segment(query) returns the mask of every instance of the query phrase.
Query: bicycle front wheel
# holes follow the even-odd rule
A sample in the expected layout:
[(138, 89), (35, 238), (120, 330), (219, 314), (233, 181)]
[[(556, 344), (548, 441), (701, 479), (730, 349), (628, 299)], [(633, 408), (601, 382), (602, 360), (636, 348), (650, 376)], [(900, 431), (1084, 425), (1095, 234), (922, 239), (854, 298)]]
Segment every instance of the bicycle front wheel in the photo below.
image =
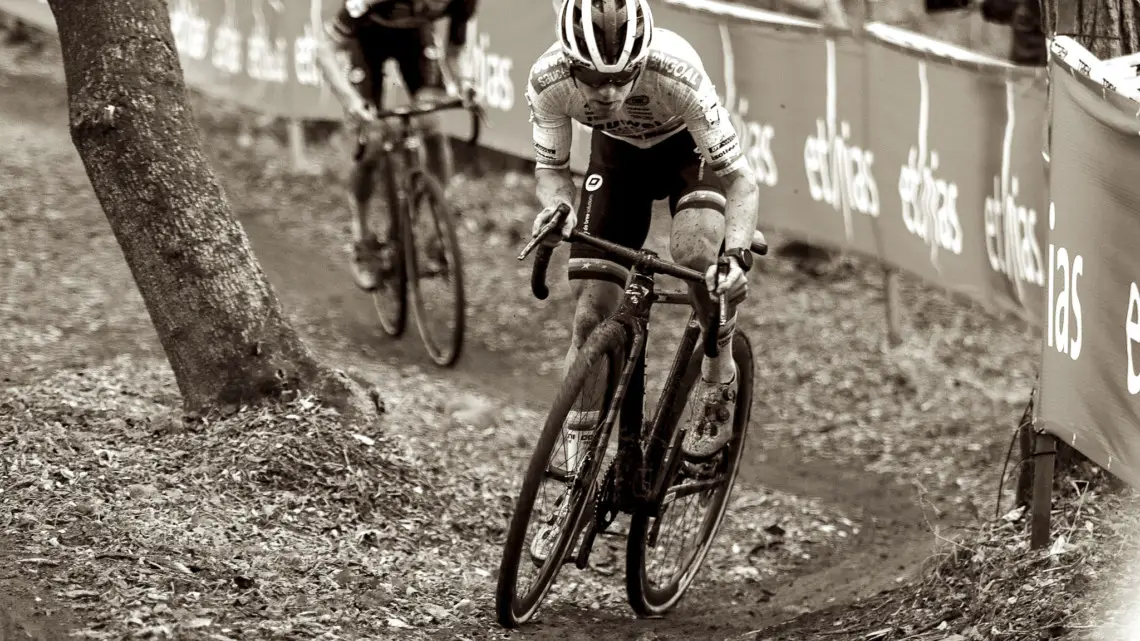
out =
[[(682, 461), (671, 467), (677, 471), (668, 481), (664, 495), (655, 510), (640, 511), (632, 517), (627, 545), (626, 585), (629, 603), (638, 615), (644, 617), (661, 617), (680, 601), (702, 565), (723, 520), (744, 448), (745, 437), (750, 418), (754, 365), (750, 339), (738, 328), (731, 347), (739, 381), (731, 441), (712, 460), (698, 464)], [(677, 431), (665, 461), (680, 455), (681, 434)], [(696, 412), (691, 403), (682, 416)], [(704, 356), (699, 350), (693, 355), (696, 362)]]
[(409, 288), (415, 322), (429, 356), (438, 365), (450, 368), (458, 359), (462, 350), (465, 328), (465, 298), (462, 262), (453, 213), (446, 200), (444, 190), (436, 177), (419, 169), (411, 175), (408, 183), (410, 187), (407, 229), (404, 235)]
[(372, 298), (382, 330), (389, 336), (395, 338), (402, 336), (406, 329), (407, 317), (407, 301), (408, 279), (405, 237), (408, 229), (407, 220), (396, 190), (394, 171), (389, 160), (378, 174), (388, 207), (387, 228), (380, 231), (374, 230), (378, 238), (384, 239), (384, 249), (390, 257), (390, 267), (379, 280), (379, 287), (372, 292)]
[[(533, 617), (566, 559), (585, 515), (592, 517), (593, 498), (612, 424), (605, 421), (623, 364), (626, 341), (625, 327), (614, 321), (606, 321), (595, 330), (580, 351), (556, 398), (529, 463), (511, 521), (500, 567), (496, 597), (498, 620), (503, 627), (515, 628)], [(567, 442), (567, 422), (583, 426), (592, 424), (592, 429), (575, 431), (573, 445)], [(536, 576), (528, 580), (522, 570), (533, 570)]]

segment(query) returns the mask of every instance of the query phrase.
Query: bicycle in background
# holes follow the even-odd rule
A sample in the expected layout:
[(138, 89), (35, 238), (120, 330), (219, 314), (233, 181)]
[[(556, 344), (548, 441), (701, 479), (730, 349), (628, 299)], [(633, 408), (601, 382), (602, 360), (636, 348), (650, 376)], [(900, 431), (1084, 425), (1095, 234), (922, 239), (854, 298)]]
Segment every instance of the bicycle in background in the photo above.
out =
[(484, 111), (474, 100), (474, 90), (468, 90), (464, 96), (440, 102), (404, 106), (377, 112), (375, 122), (361, 125), (358, 132), (357, 161), (362, 158), (374, 138), (378, 139), (384, 167), (377, 175), (388, 203), (388, 230), (376, 237), (385, 238), (389, 254), (379, 287), (372, 294), (382, 329), (389, 337), (400, 337), (406, 329), (409, 300), (416, 325), (430, 359), (441, 367), (452, 367), (461, 355), (464, 340), (466, 307), (462, 259), (456, 227), (456, 213), (447, 201), (441, 181), (428, 167), (424, 153), (424, 136), (414, 120), (420, 116), (445, 110), (464, 109), (470, 113), (472, 133), (466, 144), (477, 145)]

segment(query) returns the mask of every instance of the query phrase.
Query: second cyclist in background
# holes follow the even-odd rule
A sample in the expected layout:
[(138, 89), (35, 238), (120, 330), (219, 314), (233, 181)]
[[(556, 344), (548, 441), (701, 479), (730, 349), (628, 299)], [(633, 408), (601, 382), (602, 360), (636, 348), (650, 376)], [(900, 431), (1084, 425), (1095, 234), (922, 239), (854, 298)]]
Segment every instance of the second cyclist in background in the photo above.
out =
[[(467, 25), (474, 15), (478, 0), (343, 0), (343, 5), (334, 18), (326, 24), (318, 59), (322, 74), (345, 111), (350, 126), (373, 121), (373, 109), (383, 107), (383, 66), (390, 59), (395, 60), (412, 100), (436, 101), (459, 88), (446, 86), (439, 58), (428, 53), (439, 50), (434, 46), (433, 24), (438, 20), (448, 18), (448, 36), (442, 60), (453, 79), (457, 76), (459, 58), (466, 44)], [(384, 242), (377, 238), (369, 222), (369, 208), (376, 181), (378, 154), (372, 152), (363, 154), (355, 163), (350, 176), (353, 244), (352, 272), (358, 287), (368, 291), (376, 289), (388, 265)], [(437, 115), (422, 117), (420, 125), (426, 130), (428, 167), (447, 185), (452, 176), (452, 160), (448, 139), (439, 131)], [(350, 56), (353, 77), (349, 77), (337, 62), (337, 51), (346, 51)]]

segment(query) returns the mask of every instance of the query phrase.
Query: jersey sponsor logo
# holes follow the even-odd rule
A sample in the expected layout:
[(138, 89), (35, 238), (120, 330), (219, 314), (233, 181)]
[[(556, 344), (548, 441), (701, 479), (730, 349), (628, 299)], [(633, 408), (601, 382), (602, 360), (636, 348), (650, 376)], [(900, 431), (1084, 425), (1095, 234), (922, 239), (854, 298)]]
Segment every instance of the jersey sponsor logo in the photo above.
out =
[(721, 120), (721, 109), (719, 103), (714, 101), (711, 105), (703, 105), (705, 121), (712, 127), (717, 126)]
[(645, 95), (638, 95), (629, 97), (626, 101), (626, 104), (631, 106), (638, 107), (643, 107), (649, 104), (650, 100), (649, 96)]
[(683, 60), (656, 50), (649, 55), (647, 65), (649, 69), (685, 84), (695, 91), (700, 87), (703, 73), (696, 66)]
[(557, 151), (553, 149), (536, 142), (534, 146), (536, 153), (540, 159), (555, 161), (557, 160)]
[(714, 145), (710, 150), (710, 164), (714, 171), (718, 172), (730, 166), (742, 157), (742, 151), (738, 137), (735, 133), (731, 133), (722, 140)]
[(665, 124), (670, 124), (658, 120), (648, 121), (642, 121), (626, 119), (621, 120), (605, 121), (591, 121), (590, 125), (596, 129), (613, 135), (624, 136), (643, 136), (661, 131)]
[(603, 185), (603, 177), (600, 175), (595, 173), (588, 176), (585, 180), (584, 187), (587, 192), (595, 192)]
[(731, 133), (731, 134), (720, 141), (721, 142), (716, 143), (709, 148), (710, 153), (714, 154), (736, 143), (738, 139), (735, 133)]
[(532, 75), (547, 71), (552, 68), (565, 62), (565, 59), (561, 52), (555, 51), (553, 52), (548, 52), (541, 56), (534, 64), (531, 71)]
[(635, 119), (644, 120), (650, 120), (654, 118), (654, 113), (652, 109), (648, 107), (627, 107), (624, 111)]
[(532, 73), (531, 80), (531, 85), (536, 94), (541, 93), (553, 85), (570, 78), (570, 73), (569, 66), (564, 64), (550, 66), (547, 70), (536, 73)]

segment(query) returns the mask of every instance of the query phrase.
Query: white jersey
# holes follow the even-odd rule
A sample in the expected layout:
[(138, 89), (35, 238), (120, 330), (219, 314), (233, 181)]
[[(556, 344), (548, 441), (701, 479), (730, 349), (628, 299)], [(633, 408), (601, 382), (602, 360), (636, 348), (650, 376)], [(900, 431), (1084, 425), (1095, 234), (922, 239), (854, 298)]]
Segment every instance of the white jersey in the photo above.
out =
[(648, 148), (687, 128), (710, 167), (720, 176), (741, 167), (745, 162), (738, 137), (707, 73), (695, 49), (683, 38), (674, 32), (657, 28), (643, 69), (622, 106), (612, 116), (602, 117), (592, 111), (570, 72), (570, 62), (557, 43), (540, 56), (531, 69), (525, 93), (530, 109), (537, 166), (541, 168), (562, 169), (569, 165), (573, 120), (640, 148)]

